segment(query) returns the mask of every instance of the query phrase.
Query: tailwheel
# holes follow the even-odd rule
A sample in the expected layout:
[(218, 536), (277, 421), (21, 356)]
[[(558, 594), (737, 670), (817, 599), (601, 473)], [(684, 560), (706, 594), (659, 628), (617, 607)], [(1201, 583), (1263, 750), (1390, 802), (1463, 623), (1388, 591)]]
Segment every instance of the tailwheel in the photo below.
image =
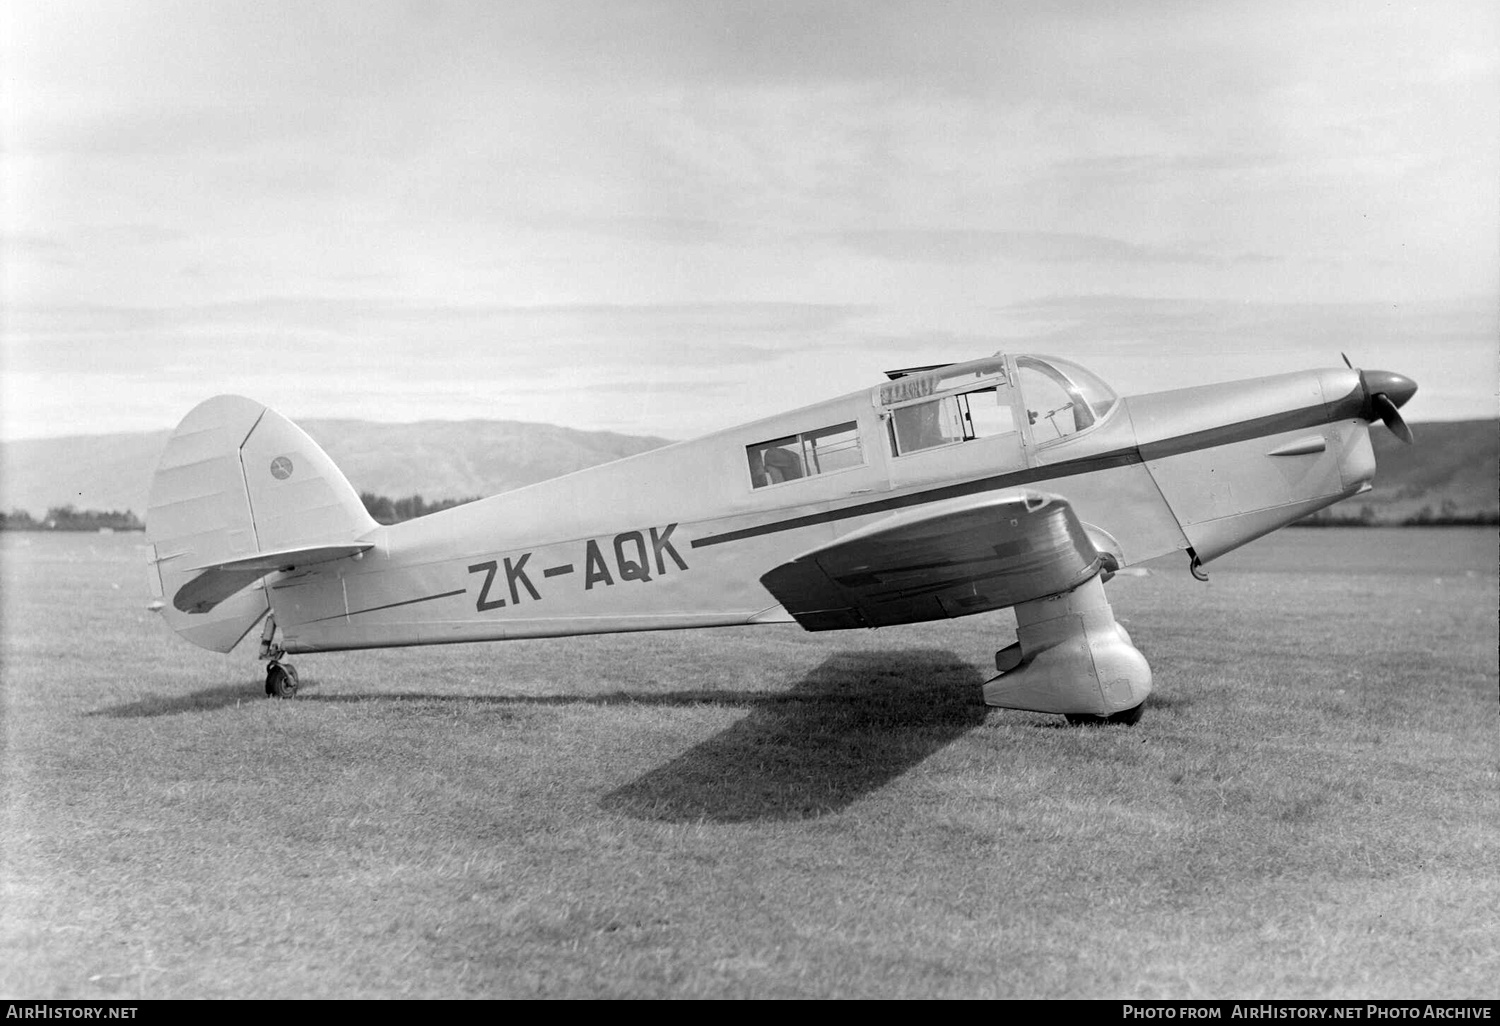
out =
[(281, 698), (293, 698), (297, 694), (299, 683), (297, 672), (292, 665), (273, 660), (268, 663), (265, 689), (267, 696)]
[(1119, 724), (1124, 725), (1135, 725), (1140, 719), (1143, 713), (1145, 703), (1143, 702), (1131, 708), (1107, 715), (1079, 714), (1065, 714), (1065, 718), (1070, 725), (1079, 726)]

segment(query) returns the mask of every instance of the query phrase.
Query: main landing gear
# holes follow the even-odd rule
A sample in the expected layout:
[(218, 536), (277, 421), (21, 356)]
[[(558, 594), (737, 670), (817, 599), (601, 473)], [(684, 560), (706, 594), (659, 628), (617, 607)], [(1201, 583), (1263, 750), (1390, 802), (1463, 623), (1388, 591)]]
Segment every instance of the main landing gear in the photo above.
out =
[(983, 694), (987, 705), (1065, 715), (1069, 724), (1134, 724), (1139, 720), (1153, 681), (1149, 665), (1112, 613), (1099, 573), (1072, 591), (1017, 604), (1017, 643), (995, 654), (1000, 675), (985, 684)]
[(286, 654), (285, 650), (274, 641), (275, 629), (274, 614), (268, 614), (262, 634), (260, 658), (268, 660), (266, 672), (265, 692), (268, 697), (288, 699), (296, 696), (299, 688), (299, 679), (295, 666), (282, 660)]

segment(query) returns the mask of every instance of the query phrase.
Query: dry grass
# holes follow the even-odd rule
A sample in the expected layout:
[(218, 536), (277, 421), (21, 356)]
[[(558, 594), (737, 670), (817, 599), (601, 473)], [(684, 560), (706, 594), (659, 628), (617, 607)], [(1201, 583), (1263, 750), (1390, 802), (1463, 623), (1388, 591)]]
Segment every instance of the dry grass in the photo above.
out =
[(1494, 997), (1500, 966), (1497, 787), (1496, 539), (1493, 531), (1287, 531), (1224, 561), (1204, 587), (1177, 564), (1111, 584), (1111, 599), (1157, 671), (1157, 690), (1139, 728), (1067, 729), (1059, 718), (984, 709), (977, 694), (993, 652), (1012, 638), (1008, 614), (878, 632), (811, 635), (780, 627), (301, 657), (303, 698), (265, 701), (252, 653), (221, 658), (180, 643), (146, 611), (139, 537), (4, 536), (0, 995), (30, 997), (565, 997)]

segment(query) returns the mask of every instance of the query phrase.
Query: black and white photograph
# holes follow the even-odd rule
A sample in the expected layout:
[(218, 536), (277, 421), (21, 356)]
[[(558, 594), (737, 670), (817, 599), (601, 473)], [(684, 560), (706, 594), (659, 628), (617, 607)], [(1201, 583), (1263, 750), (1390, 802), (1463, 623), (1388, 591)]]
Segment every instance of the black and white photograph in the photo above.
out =
[(1103, 1018), (1492, 1016), (1500, 982), (1500, 8), (1491, 1), (1222, 0), (0, 0), (0, 996), (8, 1018), (151, 1017), (155, 1003), (188, 1000), (1057, 1000)]

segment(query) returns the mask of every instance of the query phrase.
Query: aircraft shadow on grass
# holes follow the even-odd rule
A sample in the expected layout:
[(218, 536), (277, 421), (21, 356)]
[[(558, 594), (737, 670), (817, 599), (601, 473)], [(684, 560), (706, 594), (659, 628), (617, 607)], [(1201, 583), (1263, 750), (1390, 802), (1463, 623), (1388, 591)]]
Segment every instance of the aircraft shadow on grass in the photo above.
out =
[(789, 691), (750, 699), (751, 713), (720, 733), (604, 797), (602, 807), (646, 820), (730, 822), (807, 819), (840, 810), (899, 776), (985, 720), (986, 708), (980, 700), (981, 675), (975, 667), (937, 649), (834, 654)]
[(152, 695), (131, 702), (89, 711), (86, 716), (130, 719), (177, 715), (198, 712), (209, 712), (245, 703), (265, 701), (246, 688), (242, 679), (233, 683), (202, 689), (188, 694), (176, 695)]
[[(602, 807), (638, 818), (671, 821), (796, 820), (835, 812), (891, 781), (984, 721), (987, 707), (980, 700), (980, 670), (944, 651), (931, 649), (838, 653), (828, 658), (787, 691), (682, 690), (663, 693), (522, 696), (438, 695), (417, 692), (356, 695), (320, 695), (305, 689), (297, 702), (475, 703), (490, 706), (617, 705), (684, 707), (709, 704), (748, 708), (748, 714), (726, 729), (603, 798)], [(242, 682), (175, 696), (153, 696), (87, 714), (115, 718), (142, 718), (212, 711), (251, 701)]]

